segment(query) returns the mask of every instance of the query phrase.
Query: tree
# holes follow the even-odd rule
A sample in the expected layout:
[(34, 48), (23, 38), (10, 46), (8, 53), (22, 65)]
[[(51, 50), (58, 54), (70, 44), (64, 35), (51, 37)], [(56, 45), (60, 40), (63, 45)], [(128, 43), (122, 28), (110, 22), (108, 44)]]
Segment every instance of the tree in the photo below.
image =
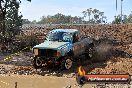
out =
[(35, 20), (34, 20), (30, 23), (35, 24), (38, 22)]
[(90, 21), (90, 17), (92, 12), (92, 8), (88, 8), (90, 9), (87, 9), (87, 13), (89, 18), (89, 23)]
[(132, 23), (132, 12), (131, 12), (127, 19), (127, 23)]
[(127, 15), (123, 15), (123, 23), (128, 23), (128, 20)]
[(95, 9), (91, 12), (93, 12), (95, 23), (99, 23), (99, 10)]
[(1, 39), (1, 43), (2, 41), (5, 36), (5, 19), (7, 11), (7, 7), (8, 7), (9, 0), (0, 0), (0, 28), (1, 36), (0, 34)]
[(100, 20), (102, 24), (103, 22), (104, 12), (99, 12)]
[[(18, 0), (0, 0), (0, 42), (3, 44), (5, 44), (9, 42), (9, 40), (12, 40), (15, 36), (18, 32), (19, 34), (20, 28), (22, 25), (22, 15), (18, 15), (19, 6), (21, 2), (21, 0), (17, 1)], [(26, 1), (30, 1), (32, 0), (28, 0)]]
[(77, 16), (73, 17), (69, 15), (67, 16), (60, 13), (58, 13), (52, 16), (48, 15), (49, 16), (42, 16), (41, 20), (37, 23), (44, 24), (73, 24), (71, 23), (77, 24), (82, 23), (82, 18)]
[(108, 17), (104, 16), (103, 16), (102, 20), (103, 18), (103, 23), (107, 23), (107, 18)]
[(86, 11), (85, 11), (82, 12), (83, 16), (83, 21), (84, 19), (85, 17), (86, 19), (87, 13)]
[(9, 39), (10, 37), (11, 39), (15, 37), (15, 35), (19, 33), (20, 29), (20, 28), (22, 25), (22, 15), (19, 16), (18, 13), (19, 6), (19, 2), (13, 0), (11, 1), (10, 1), (8, 5), (10, 6), (7, 8), (7, 14), (5, 16), (5, 32), (6, 30), (5, 34), (6, 33), (5, 37)]
[(117, 16), (115, 16), (115, 18), (113, 22), (112, 23), (116, 24), (120, 24), (121, 22), (121, 16), (119, 15)]
[[(84, 20), (85, 23), (90, 23), (94, 24), (101, 23), (106, 23), (107, 20), (105, 19), (107, 19), (105, 15), (104, 17), (104, 12), (100, 12), (99, 10), (90, 8), (88, 9), (87, 10), (82, 12), (84, 16), (82, 17), (85, 18), (88, 16), (89, 20), (90, 21), (86, 21)], [(91, 17), (92, 17), (92, 18), (91, 19)]]
[(22, 19), (22, 24), (28, 24), (32, 22), (27, 19)]
[(46, 22), (46, 17), (44, 16), (42, 16), (40, 21), (36, 22), (39, 24), (45, 24)]
[[(121, 18), (121, 15), (120, 14), (118, 16), (115, 16), (115, 19), (113, 20), (113, 22), (112, 22), (113, 24), (120, 24), (121, 23), (121, 19), (122, 19), (122, 21), (123, 23), (132, 23), (132, 14), (129, 14), (129, 16), (126, 15), (122, 15), (122, 18)], [(122, 18), (123, 18), (123, 19)]]

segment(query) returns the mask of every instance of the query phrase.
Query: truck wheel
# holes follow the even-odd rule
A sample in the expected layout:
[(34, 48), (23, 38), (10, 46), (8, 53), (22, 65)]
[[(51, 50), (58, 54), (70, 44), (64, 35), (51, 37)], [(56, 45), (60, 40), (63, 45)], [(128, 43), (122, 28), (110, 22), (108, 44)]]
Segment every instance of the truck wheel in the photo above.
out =
[(36, 57), (34, 58), (33, 59), (33, 66), (36, 70), (37, 69), (42, 67), (42, 59), (41, 61), (40, 57)]
[(66, 69), (70, 69), (72, 66), (72, 60), (69, 58), (68, 57), (65, 61), (65, 67)]
[(64, 59), (61, 63), (61, 70), (67, 69), (65, 70), (67, 70), (71, 68), (73, 63), (72, 59), (73, 58), (68, 56), (64, 58), (62, 59)]

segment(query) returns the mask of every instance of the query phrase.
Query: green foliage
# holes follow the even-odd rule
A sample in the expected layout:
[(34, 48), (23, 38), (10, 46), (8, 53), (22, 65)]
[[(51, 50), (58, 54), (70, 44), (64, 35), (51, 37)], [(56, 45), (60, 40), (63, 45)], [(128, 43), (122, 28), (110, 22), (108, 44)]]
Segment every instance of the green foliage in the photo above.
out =
[[(123, 23), (132, 23), (132, 12), (127, 16), (128, 15), (123, 15), (122, 17)], [(112, 23), (116, 24), (120, 24), (121, 22), (121, 15), (117, 15), (119, 16), (115, 16), (115, 18)]]
[(22, 24), (28, 24), (32, 22), (27, 19), (22, 19)]
[(120, 24), (121, 22), (121, 16), (119, 15), (117, 16), (115, 16), (115, 18), (113, 22), (112, 23), (116, 24)]
[(6, 14), (5, 17), (5, 25), (6, 37), (14, 38), (16, 34), (18, 34), (20, 30), (20, 28), (22, 25), (22, 18), (21, 20), (22, 16), (21, 14), (19, 17), (18, 12), (19, 6), (19, 2), (14, 1), (10, 1), (8, 5), (10, 6), (6, 9), (8, 9)]
[[(21, 0), (17, 1), (18, 0), (0, 0), (0, 42), (5, 43), (11, 42), (11, 40), (16, 36), (14, 35), (19, 34), (20, 28), (22, 25), (22, 15), (18, 15), (19, 7), (19, 6), (21, 2)], [(30, 1), (32, 0), (27, 0)]]
[(87, 18), (88, 16), (88, 21), (86, 23), (98, 24), (99, 23), (106, 23), (106, 19), (107, 19), (105, 15), (104, 17), (104, 12), (100, 12), (99, 10), (90, 8), (82, 12), (84, 16), (83, 17), (84, 21), (86, 17)]
[(128, 24), (129, 23), (132, 23), (132, 12), (131, 12), (127, 19)]
[(19, 34), (21, 26), (22, 26), (22, 15), (18, 15), (19, 8), (21, 1), (22, 0), (16, 1), (18, 0), (0, 0), (0, 40), (2, 47), (8, 47), (6, 46), (11, 47), (14, 49), (12, 45), (14, 45), (16, 47), (13, 43), (14, 43), (15, 36), (18, 34)]
[(82, 18), (80, 17), (76, 17), (78, 16), (73, 17), (69, 15), (69, 16), (64, 15), (60, 13), (57, 14), (56, 14), (53, 16), (47, 15), (49, 16), (42, 16), (41, 20), (37, 23), (44, 24), (73, 24), (71, 23), (76, 24), (80, 24), (82, 22)]

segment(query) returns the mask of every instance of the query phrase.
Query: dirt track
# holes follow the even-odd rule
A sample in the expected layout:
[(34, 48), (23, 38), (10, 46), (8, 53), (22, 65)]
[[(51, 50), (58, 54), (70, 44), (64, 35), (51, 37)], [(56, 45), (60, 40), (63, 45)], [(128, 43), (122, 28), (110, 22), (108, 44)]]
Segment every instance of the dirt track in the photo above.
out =
[(32, 75), (27, 76), (23, 75), (9, 75), (11, 76), (6, 75), (2, 75), (2, 77), (0, 74), (0, 88), (132, 88), (132, 86), (131, 85), (123, 84), (92, 84), (88, 83), (82, 86), (78, 85), (76, 82), (74, 78), (56, 77), (54, 76), (42, 76), (38, 75), (30, 76)]
[[(88, 74), (128, 74), (132, 75), (132, 57), (131, 57), (127, 54), (132, 54), (132, 25), (130, 24), (128, 25), (115, 25), (111, 26), (111, 25), (106, 26), (108, 25), (100, 26), (102, 25), (94, 26), (66, 26), (56, 27), (59, 28), (75, 28), (80, 29), (82, 35), (88, 35), (98, 40), (98, 39), (106, 37), (108, 38), (107, 41), (113, 48), (112, 47), (113, 51), (111, 52), (110, 53), (109, 58), (108, 58), (104, 61), (94, 63), (89, 61), (90, 60), (84, 62), (87, 62), (80, 65), (83, 65)], [(76, 72), (79, 65), (78, 65), (74, 67), (69, 71), (66, 71), (59, 73), (56, 71), (49, 70), (51, 71), (44, 70), (40, 70), (36, 71), (33, 67), (32, 69), (30, 57), (32, 56), (31, 52), (24, 52), (4, 62), (1, 62), (0, 67), (0, 74), (6, 74), (6, 76), (0, 76), (0, 79), (2, 79), (0, 83), (0, 88), (14, 88), (15, 83), (16, 81), (18, 82), (18, 86), (22, 86), (17, 88), (41, 88), (43, 85), (48, 86), (44, 88), (64, 88), (62, 87), (66, 88), (67, 85), (71, 85), (72, 87), (73, 88), (77, 88), (75, 80), (75, 72)], [(0, 58), (1, 60), (10, 54), (5, 55), (1, 55)], [(44, 34), (50, 29), (45, 30), (42, 28), (44, 30), (40, 32)], [(84, 85), (84, 87), (82, 88), (88, 88), (88, 85)], [(48, 84), (50, 80), (51, 84), (50, 87)], [(39, 87), (35, 86), (39, 83)], [(10, 74), (12, 76), (7, 76)], [(15, 76), (18, 74), (20, 76)], [(33, 30), (35, 31), (37, 28)], [(58, 84), (61, 83), (61, 85)], [(10, 85), (10, 86), (8, 85), (9, 83)], [(26, 76), (21, 76), (24, 75)]]
[(45, 76), (36, 76), (38, 75), (32, 76), (13, 75), (11, 76), (0, 76), (1, 81), (0, 82), (0, 88), (15, 88), (15, 82), (17, 82), (17, 88), (65, 88), (67, 86), (71, 85), (72, 87), (73, 88), (77, 88), (75, 84), (76, 84), (75, 81), (75, 79), (71, 78), (55, 77), (49, 76), (51, 77)]

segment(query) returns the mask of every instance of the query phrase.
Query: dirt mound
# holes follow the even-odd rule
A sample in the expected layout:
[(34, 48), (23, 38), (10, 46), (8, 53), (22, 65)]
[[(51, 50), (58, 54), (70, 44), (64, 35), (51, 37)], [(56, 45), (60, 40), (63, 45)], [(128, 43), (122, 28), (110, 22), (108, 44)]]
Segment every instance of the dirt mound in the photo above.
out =
[(87, 73), (92, 74), (128, 74), (132, 75), (132, 59), (126, 58), (113, 58), (103, 63), (93, 63), (93, 64), (88, 66), (88, 68), (91, 67), (91, 71)]

